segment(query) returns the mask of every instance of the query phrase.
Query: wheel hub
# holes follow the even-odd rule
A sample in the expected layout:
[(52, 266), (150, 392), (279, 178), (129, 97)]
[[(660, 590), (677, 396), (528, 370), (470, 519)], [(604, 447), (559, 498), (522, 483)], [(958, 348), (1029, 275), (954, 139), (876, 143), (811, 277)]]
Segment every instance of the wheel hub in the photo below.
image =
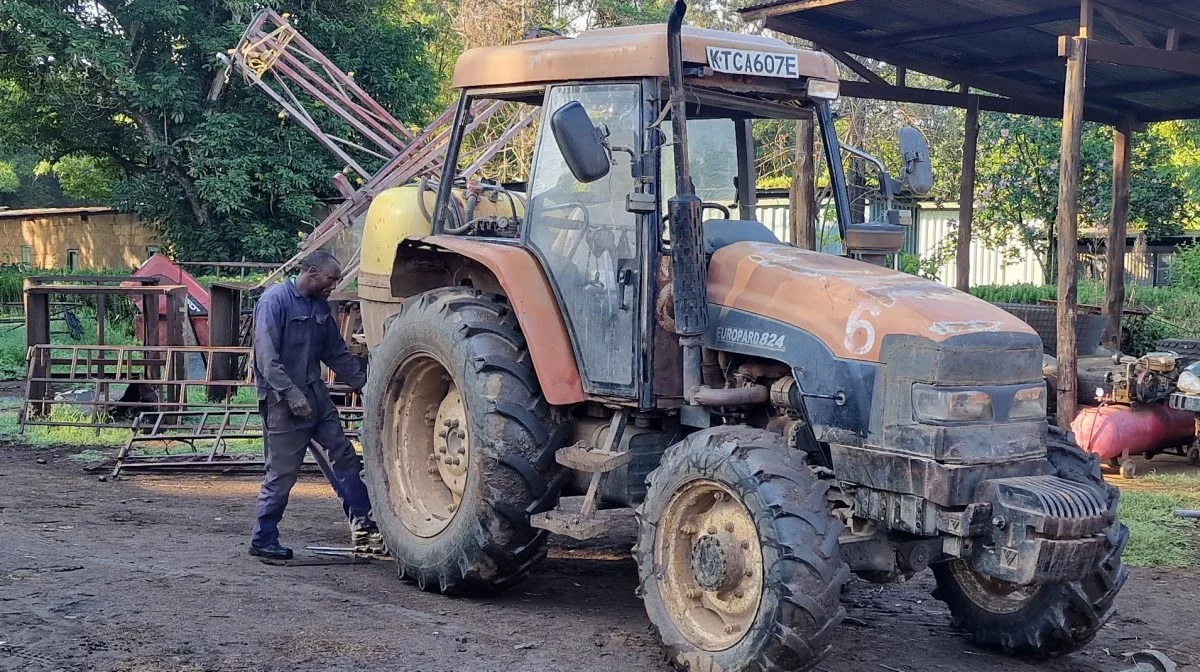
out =
[(733, 535), (727, 534), (703, 535), (693, 545), (691, 555), (691, 569), (699, 586), (708, 591), (722, 591), (733, 587), (744, 577), (743, 556)]
[(451, 491), (455, 506), (460, 502), (464, 491), (467, 471), (469, 442), (466, 428), (467, 422), (465, 411), (460, 394), (456, 388), (451, 388), (440, 404), (435, 419), (434, 426), (436, 430), (435, 451), (429, 458), (436, 466), (436, 477)]
[(470, 453), (470, 439), (465, 405), (456, 385), (440, 362), (431, 357), (417, 355), (402, 363), (385, 394), (384, 408), (389, 409), (389, 421), (381, 436), (389, 480), (396, 485), (396, 496), (389, 503), (403, 524), (416, 536), (430, 538), (444, 531), (456, 514), (466, 490)]
[(655, 565), (662, 570), (663, 597), (673, 622), (685, 638), (699, 648), (709, 651), (721, 651), (734, 646), (745, 636), (753, 623), (760, 604), (765, 579), (761, 546), (756, 525), (747, 508), (729, 485), (709, 480), (697, 480), (682, 485), (665, 507), (655, 542)]

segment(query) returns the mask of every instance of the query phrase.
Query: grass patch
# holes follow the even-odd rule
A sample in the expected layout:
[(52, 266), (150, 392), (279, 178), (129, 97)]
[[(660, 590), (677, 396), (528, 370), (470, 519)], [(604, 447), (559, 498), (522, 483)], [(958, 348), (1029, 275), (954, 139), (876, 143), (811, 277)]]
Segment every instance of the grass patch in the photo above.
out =
[(1153, 489), (1129, 488), (1122, 491), (1119, 508), (1120, 520), (1130, 528), (1130, 539), (1124, 555), (1125, 562), (1132, 566), (1165, 566), (1184, 567), (1195, 566), (1200, 552), (1200, 522), (1176, 517), (1172, 511), (1177, 508), (1200, 509), (1200, 476), (1185, 474), (1151, 474), (1137, 479), (1139, 485), (1153, 485)]
[[(78, 446), (119, 447), (125, 444), (129, 436), (129, 430), (118, 428), (102, 428), (98, 430), (84, 427), (63, 427), (27, 426), (24, 434), (20, 433), (19, 420), (21, 401), (14, 399), (2, 399), (0, 403), (0, 438), (37, 447), (64, 446), (74, 447)], [(52, 411), (51, 419), (61, 421), (86, 421), (89, 417), (66, 406), (58, 406)]]

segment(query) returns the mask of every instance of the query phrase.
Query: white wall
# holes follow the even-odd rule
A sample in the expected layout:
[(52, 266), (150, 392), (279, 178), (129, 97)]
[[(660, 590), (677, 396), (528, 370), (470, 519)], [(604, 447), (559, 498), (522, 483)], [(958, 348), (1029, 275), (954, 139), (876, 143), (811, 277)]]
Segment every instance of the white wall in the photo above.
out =
[[(1009, 285), (1025, 283), (1044, 284), (1044, 272), (1035, 252), (1019, 242), (1002, 249), (986, 247), (982, 241), (972, 239), (970, 251), (970, 285)], [(921, 208), (918, 217), (918, 252), (922, 258), (933, 257), (944, 238), (955, 236), (958, 224), (958, 209), (945, 209)], [(956, 284), (957, 276), (955, 260), (952, 255), (938, 270), (938, 281), (951, 287)]]

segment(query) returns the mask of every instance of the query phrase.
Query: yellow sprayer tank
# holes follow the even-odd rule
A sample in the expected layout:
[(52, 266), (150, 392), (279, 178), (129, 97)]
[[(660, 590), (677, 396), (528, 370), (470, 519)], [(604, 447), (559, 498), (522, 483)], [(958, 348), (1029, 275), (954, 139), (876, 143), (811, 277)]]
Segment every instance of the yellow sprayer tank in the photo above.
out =
[[(434, 211), (437, 191), (427, 188), (422, 195), (420, 185), (409, 184), (385, 190), (373, 198), (367, 213), (361, 243), (358, 283), (361, 315), (368, 348), (372, 348), (382, 339), (384, 321), (398, 310), (404, 297), (392, 296), (390, 281), (398, 245), (403, 239), (427, 236), (432, 232), (431, 222), (424, 213)], [(510, 217), (523, 215), (520, 200), (504, 198), (494, 199), (485, 197), (480, 199), (472, 214), (476, 218), (492, 216)], [(460, 205), (465, 203), (467, 193), (462, 188), (451, 192)], [(424, 198), (424, 212), (417, 198)], [(519, 212), (512, 212), (514, 203)]]

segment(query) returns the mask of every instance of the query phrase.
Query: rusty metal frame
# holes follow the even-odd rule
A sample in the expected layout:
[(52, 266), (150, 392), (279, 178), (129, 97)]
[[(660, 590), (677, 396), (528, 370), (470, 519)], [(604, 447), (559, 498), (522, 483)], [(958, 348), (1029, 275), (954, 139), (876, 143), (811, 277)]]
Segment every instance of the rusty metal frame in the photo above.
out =
[[(206, 470), (261, 469), (264, 465), (264, 459), (246, 454), (229, 454), (228, 441), (263, 439), (265, 429), (256, 407), (199, 410), (140, 412), (133, 425), (130, 437), (113, 461), (112, 476), (116, 477), (124, 470)], [(339, 408), (339, 416), (348, 439), (356, 439), (362, 426), (362, 408)], [(155, 443), (163, 452), (156, 454), (135, 453), (137, 447)], [(187, 445), (188, 451), (184, 453), (171, 453), (172, 445)], [(315, 466), (315, 461), (305, 460), (304, 465)], [(201, 453), (198, 444), (208, 449)]]
[[(255, 386), (248, 367), (246, 376), (233, 379), (219, 379), (213, 375), (215, 355), (252, 359), (252, 349), (238, 347), (133, 345), (129, 346), (37, 344), (29, 347), (26, 362), (26, 391), (18, 425), (23, 433), (25, 426), (62, 426), (102, 428), (133, 428), (134, 422), (123, 423), (109, 418), (110, 410), (152, 406), (178, 411), (188, 408), (245, 408), (257, 405), (231, 403), (232, 394), (221, 401), (194, 402), (188, 399), (190, 389), (217, 387), (229, 389)], [(111, 400), (110, 386), (121, 384), (147, 385), (155, 389), (159, 400), (152, 402)], [(81, 386), (92, 386), (92, 400), (52, 399), (51, 386), (56, 383), (70, 383)], [(92, 409), (90, 422), (51, 419), (51, 411), (56, 406), (74, 406)], [(186, 359), (188, 355), (202, 355), (206, 362), (206, 375), (199, 379), (187, 378)]]

